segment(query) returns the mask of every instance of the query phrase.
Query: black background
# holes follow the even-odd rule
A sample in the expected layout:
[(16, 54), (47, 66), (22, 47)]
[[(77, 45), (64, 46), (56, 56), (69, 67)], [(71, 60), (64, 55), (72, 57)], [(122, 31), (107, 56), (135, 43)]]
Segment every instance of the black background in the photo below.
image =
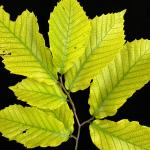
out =
[[(138, 39), (142, 38), (146, 39), (150, 39), (150, 0), (90, 0), (78, 0), (83, 7), (89, 17), (89, 18), (93, 18), (97, 15), (105, 14), (113, 12), (117, 12), (122, 10), (127, 9), (125, 16), (125, 28), (124, 28), (127, 41), (133, 41), (134, 39)], [(5, 10), (10, 13), (11, 19), (15, 20), (18, 14), (19, 16), (25, 9), (29, 9), (29, 10), (34, 12), (38, 19), (39, 26), (40, 28), (40, 32), (43, 34), (46, 41), (46, 45), (49, 46), (47, 33), (49, 29), (48, 25), (48, 21), (50, 13), (57, 4), (58, 0), (29, 0), (31, 1), (25, 0), (0, 0), (0, 5), (3, 5)], [(115, 121), (122, 119), (129, 119), (130, 121), (134, 120), (140, 122), (140, 124), (150, 126), (150, 82), (141, 89), (142, 90), (137, 91), (124, 105), (124, 106), (119, 109), (117, 114), (112, 117), (108, 117), (108, 119)], [(15, 84), (19, 81), (25, 77), (11, 74), (5, 69), (3, 64), (1, 63), (2, 59), (0, 57), (0, 107), (1, 109), (11, 104), (18, 103), (24, 104), (24, 103), (16, 101), (16, 97), (14, 96), (13, 92), (8, 89), (8, 86), (11, 86)], [(77, 108), (78, 114), (81, 122), (91, 117), (88, 112), (89, 107), (87, 103), (89, 89), (84, 91), (80, 91), (71, 95), (73, 99)], [(91, 142), (88, 130), (88, 124), (81, 130), (81, 135), (79, 145), (79, 150), (98, 150)], [(5, 138), (1, 136), (0, 139), (0, 149), (3, 150), (11, 149), (18, 150), (25, 150), (26, 148), (22, 145), (13, 141), (10, 142)], [(35, 148), (34, 150), (42, 149), (49, 150), (47, 149), (58, 150), (73, 150), (75, 142), (72, 138), (69, 141), (56, 148)]]

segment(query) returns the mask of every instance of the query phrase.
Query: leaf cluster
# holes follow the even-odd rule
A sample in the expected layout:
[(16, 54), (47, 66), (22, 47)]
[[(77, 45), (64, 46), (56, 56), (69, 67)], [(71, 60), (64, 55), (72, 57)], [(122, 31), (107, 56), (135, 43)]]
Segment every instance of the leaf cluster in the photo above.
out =
[[(124, 18), (125, 10), (121, 12), (98, 16), (91, 20), (86, 15), (82, 8), (76, 0), (61, 0), (50, 15), (49, 24), (49, 32), (50, 48), (46, 47), (42, 36), (39, 32), (38, 24), (35, 15), (27, 10), (22, 13), (15, 21), (11, 21), (9, 14), (4, 11), (0, 6), (0, 53), (6, 68), (15, 74), (19, 74), (28, 77), (10, 88), (14, 92), (18, 99), (27, 103), (30, 107), (24, 107), (20, 105), (12, 105), (0, 111), (0, 133), (11, 140), (15, 140), (28, 148), (33, 148), (38, 146), (45, 147), (49, 146), (53, 147), (57, 146), (73, 137), (76, 141), (75, 150), (77, 150), (81, 127), (86, 123), (90, 123), (89, 128), (92, 141), (99, 149), (106, 150), (150, 150), (150, 128), (145, 126), (140, 125), (137, 121), (129, 121), (125, 119), (115, 122), (105, 119), (105, 117), (115, 115), (117, 111), (135, 91), (143, 87), (150, 79), (150, 41), (143, 39), (130, 42), (126, 42), (124, 38)], [(93, 117), (80, 124), (74, 104), (69, 93), (87, 89), (90, 85), (90, 91), (88, 103), (90, 107), (89, 112)], [(78, 125), (78, 132), (77, 136), (73, 134), (75, 120)]]

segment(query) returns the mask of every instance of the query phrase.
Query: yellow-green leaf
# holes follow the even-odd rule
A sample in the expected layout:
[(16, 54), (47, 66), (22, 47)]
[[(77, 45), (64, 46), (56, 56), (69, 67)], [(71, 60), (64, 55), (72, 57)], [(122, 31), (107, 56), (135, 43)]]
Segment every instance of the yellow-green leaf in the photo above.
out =
[(126, 45), (122, 51), (118, 54), (112, 62), (103, 69), (99, 75), (95, 77), (91, 86), (90, 93), (89, 101), (90, 107), (90, 113), (97, 118), (103, 118), (107, 116), (111, 116), (115, 114), (117, 111), (117, 109), (121, 107), (126, 101), (130, 96), (132, 96), (135, 91), (143, 87), (150, 79), (150, 41), (148, 40), (135, 40), (134, 42), (128, 43)]
[(62, 0), (58, 3), (57, 7), (55, 7), (53, 12), (50, 16), (49, 24), (50, 26), (49, 36), (50, 38), (50, 45), (53, 57), (53, 61), (55, 66), (56, 66), (58, 71), (63, 74), (64, 73), (71, 67), (72, 67), (73, 63), (82, 55), (85, 49), (85, 47), (89, 38), (90, 28), (90, 23), (82, 8), (77, 1), (78, 0)]
[(112, 14), (103, 15), (99, 17), (95, 17), (91, 22), (91, 26), (92, 26), (90, 38), (89, 42), (83, 55), (73, 66), (66, 74), (65, 76), (66, 82), (65, 84), (67, 89), (71, 90), (73, 92), (87, 88), (90, 84), (91, 78), (92, 80), (95, 75), (97, 75), (100, 70), (109, 63), (122, 48), (125, 41), (124, 40), (124, 33), (123, 26), (124, 20), (123, 18), (125, 11), (120, 12)]
[(21, 100), (28, 103), (29, 105), (39, 107), (37, 108), (47, 109), (51, 109), (49, 110), (55, 109), (59, 107), (65, 103), (66, 103), (67, 96), (63, 93), (59, 86), (55, 84), (51, 85), (48, 85), (44, 83), (41, 83), (35, 80), (27, 78), (28, 79), (26, 79), (14, 86), (10, 87), (10, 89), (14, 91), (15, 95)]
[(64, 124), (52, 116), (48, 115), (44, 112), (35, 108), (25, 107), (25, 108), (19, 105), (14, 105), (6, 108), (0, 111), (0, 132), (2, 132), (2, 135), (10, 139), (11, 140), (15, 140), (20, 143), (24, 144), (27, 148), (33, 148), (38, 146), (45, 147), (50, 146), (54, 147), (59, 145), (63, 142), (67, 141), (69, 137), (69, 132), (65, 129)]
[(48, 111), (47, 109), (47, 113), (53, 116), (63, 123), (66, 129), (71, 134), (73, 132), (74, 126), (73, 127), (74, 123), (74, 116), (72, 111), (69, 107), (67, 103), (65, 104), (64, 104), (60, 107), (54, 110)]
[(123, 120), (116, 122), (111, 121), (107, 120), (95, 120), (90, 126), (90, 133), (93, 143), (101, 150), (150, 150), (150, 128), (148, 127), (139, 125), (139, 123), (135, 121), (130, 122), (127, 120)]
[(8, 69), (13, 73), (22, 75), (44, 82), (48, 84), (52, 84), (57, 78), (52, 65), (52, 57), (50, 51), (45, 45), (44, 39), (43, 38), (39, 31), (37, 20), (33, 13), (31, 13), (27, 10), (22, 13), (17, 19), (15, 22), (11, 21), (9, 15), (4, 11), (2, 7), (0, 7), (0, 55), (1, 53), (4, 60), (3, 61), (4, 63), (6, 68)]

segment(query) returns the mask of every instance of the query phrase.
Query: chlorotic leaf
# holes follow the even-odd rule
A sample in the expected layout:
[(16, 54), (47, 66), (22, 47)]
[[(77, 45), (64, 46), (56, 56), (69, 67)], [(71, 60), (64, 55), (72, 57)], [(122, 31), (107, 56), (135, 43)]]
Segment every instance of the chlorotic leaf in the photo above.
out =
[[(106, 120), (105, 117), (114, 115), (117, 111), (135, 91), (143, 87), (150, 79), (150, 40), (136, 40), (130, 43), (125, 41), (124, 28), (124, 18), (125, 10), (117, 13), (113, 13), (89, 19), (77, 0), (61, 0), (50, 15), (49, 24), (49, 36), (50, 48), (46, 47), (43, 36), (39, 32), (39, 28), (36, 16), (27, 10), (22, 13), (15, 21), (11, 21), (9, 14), (4, 11), (0, 6), (0, 55), (3, 59), (6, 68), (12, 73), (26, 76), (26, 78), (14, 86), (9, 87), (14, 93), (18, 99), (30, 105), (30, 107), (24, 107), (20, 105), (12, 105), (0, 110), (0, 131), (2, 135), (10, 140), (14, 140), (22, 144), (27, 148), (44, 147), (55, 147), (67, 141), (70, 137), (76, 139), (75, 149), (78, 149), (80, 130), (86, 123), (90, 123), (89, 129), (92, 141), (100, 150), (150, 150), (150, 127), (143, 126), (135, 121), (129, 121), (125, 119), (117, 122)], [(88, 102), (90, 106), (90, 113), (93, 117), (87, 120), (82, 123), (78, 122), (79, 120), (74, 103), (71, 98), (70, 92), (74, 92), (88, 88), (91, 84)], [(74, 132), (74, 123), (78, 124), (77, 131)], [(70, 103), (71, 109), (68, 104), (67, 99)]]
[(67, 96), (63, 93), (59, 86), (55, 84), (51, 85), (48, 85), (44, 83), (41, 83), (35, 80), (27, 78), (28, 79), (25, 79), (21, 82), (14, 86), (10, 87), (10, 89), (14, 91), (15, 95), (21, 100), (28, 103), (29, 105), (39, 107), (37, 108), (48, 109), (55, 109), (59, 107), (65, 103), (66, 103)]
[(65, 104), (64, 104), (58, 108), (54, 110), (48, 111), (46, 112), (49, 114), (52, 116), (53, 116), (63, 123), (66, 129), (66, 131), (67, 129), (69, 133), (70, 131), (70, 135), (73, 131), (74, 119), (73, 115), (74, 116), (72, 111), (69, 107), (67, 103)]
[(49, 25), (50, 25), (50, 29), (49, 33), (51, 50), (52, 52), (54, 65), (56, 66), (58, 71), (63, 74), (71, 67), (72, 67), (73, 63), (83, 54), (84, 50), (89, 38), (90, 28), (90, 23), (82, 8), (77, 1), (78, 0), (62, 0), (58, 3), (57, 7), (55, 7), (53, 12), (50, 16)]
[(53, 68), (52, 61), (52, 57), (50, 51), (45, 45), (45, 44), (44, 40), (42, 36), (39, 32), (37, 20), (33, 13), (31, 13), (27, 10), (22, 13), (17, 19), (15, 22), (11, 21), (10, 20), (9, 14), (8, 14), (4, 11), (2, 7), (0, 7), (0, 55), (1, 53), (4, 60), (3, 61), (4, 63), (6, 68), (8, 69), (13, 73), (23, 75), (28, 77), (33, 78), (39, 81), (44, 82), (48, 84), (52, 84), (56, 79), (57, 81), (56, 73)]
[(96, 120), (90, 124), (90, 132), (91, 138), (93, 142), (99, 149), (106, 150), (150, 150), (150, 128), (148, 127), (139, 125), (139, 123), (135, 121), (130, 122), (127, 120), (123, 120), (116, 122), (111, 121), (107, 120)]
[(90, 109), (90, 113), (97, 118), (103, 118), (105, 117), (114, 115), (117, 111), (117, 109), (121, 107), (126, 101), (126, 99), (133, 95), (134, 92), (139, 89), (143, 87), (150, 79), (150, 41), (148, 40), (136, 40), (134, 41), (126, 44), (125, 48), (118, 54), (112, 62), (103, 69), (99, 75), (95, 77), (91, 86), (89, 99)]
[(45, 147), (50, 146), (54, 147), (59, 145), (63, 142), (67, 141), (69, 137), (69, 133), (65, 128), (62, 122), (61, 122), (52, 116), (48, 115), (44, 112), (35, 108), (25, 107), (24, 109), (22, 106), (18, 105), (14, 105), (8, 107), (3, 110), (0, 111), (0, 130), (4, 136), (10, 139), (11, 140), (15, 140), (20, 143), (24, 144), (27, 148), (33, 148), (38, 146)]
[(124, 43), (125, 43), (124, 38), (124, 34), (123, 25), (124, 21), (123, 18), (125, 11), (121, 11), (123, 12), (99, 16), (101, 17), (95, 17), (91, 22), (91, 26), (92, 26), (90, 38), (89, 42), (84, 54), (65, 75), (66, 82), (65, 84), (66, 88), (72, 91), (73, 92), (75, 92), (79, 90), (83, 90), (89, 86), (91, 80), (105, 65), (109, 63), (122, 48)]

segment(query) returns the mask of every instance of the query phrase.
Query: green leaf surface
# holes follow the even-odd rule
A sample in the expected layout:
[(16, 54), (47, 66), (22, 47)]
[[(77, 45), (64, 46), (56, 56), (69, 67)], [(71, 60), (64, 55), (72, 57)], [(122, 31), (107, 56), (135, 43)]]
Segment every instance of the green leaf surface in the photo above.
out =
[(49, 25), (50, 25), (50, 29), (49, 33), (51, 50), (52, 52), (54, 65), (56, 66), (58, 71), (63, 74), (71, 67), (72, 67), (73, 63), (83, 54), (84, 50), (89, 38), (90, 28), (90, 23), (82, 8), (77, 1), (78, 0), (61, 0), (58, 4), (54, 9), (54, 10), (50, 16)]
[(67, 103), (65, 104), (64, 104), (60, 107), (54, 110), (48, 111), (46, 112), (49, 114), (52, 116), (53, 116), (63, 123), (66, 129), (67, 130), (69, 130), (67, 131), (71, 133), (70, 134), (73, 132), (74, 126), (73, 127), (74, 123), (74, 116), (72, 111), (69, 107)]
[(6, 68), (10, 70), (13, 73), (23, 75), (28, 77), (33, 78), (39, 81), (44, 82), (48, 84), (52, 84), (56, 79), (57, 81), (56, 73), (53, 68), (52, 61), (52, 57), (50, 51), (45, 45), (44, 39), (43, 38), (39, 31), (37, 20), (33, 13), (31, 13), (27, 10), (22, 13), (17, 19), (15, 22), (11, 21), (9, 15), (4, 11), (2, 7), (0, 7), (0, 55), (1, 53), (4, 60), (3, 61), (4, 63)]
[(103, 15), (99, 17), (95, 17), (91, 22), (92, 29), (91, 30), (90, 39), (85, 51), (85, 52), (73, 66), (66, 74), (65, 77), (66, 81), (65, 85), (67, 89), (72, 90), (70, 91), (75, 92), (79, 90), (83, 90), (89, 86), (90, 84), (91, 78), (92, 80), (95, 75), (97, 75), (99, 71), (111, 61), (114, 57), (122, 48), (125, 41), (124, 40), (124, 34), (123, 25), (124, 21), (123, 18), (125, 11), (120, 12), (112, 14)]
[(148, 127), (139, 125), (139, 123), (135, 121), (130, 122), (127, 120), (123, 120), (116, 122), (111, 121), (107, 120), (95, 120), (90, 126), (90, 132), (91, 138), (94, 144), (101, 150), (150, 150), (150, 128)]
[(55, 109), (59, 107), (65, 103), (66, 103), (67, 96), (63, 93), (59, 86), (55, 84), (51, 85), (48, 85), (44, 83), (41, 83), (35, 80), (27, 78), (28, 79), (25, 79), (21, 82), (14, 86), (10, 87), (10, 89), (14, 91), (15, 95), (21, 100), (28, 103), (29, 105), (39, 107), (37, 108), (47, 109), (51, 109), (49, 110)]
[(99, 75), (95, 77), (91, 86), (89, 99), (90, 109), (90, 113), (97, 118), (103, 118), (105, 117), (114, 115), (117, 111), (118, 107), (119, 108), (126, 102), (127, 98), (131, 97), (136, 90), (138, 90), (144, 86), (150, 79), (150, 42), (149, 40), (145, 40), (141, 39), (143, 40), (136, 40), (130, 43), (127, 43), (124, 48), (115, 58), (112, 62), (103, 69)]
[(59, 145), (63, 142), (67, 141), (69, 137), (69, 133), (65, 128), (62, 122), (61, 122), (52, 116), (48, 115), (44, 112), (35, 108), (25, 107), (25, 108), (19, 105), (14, 105), (8, 107), (3, 110), (0, 111), (0, 131), (1, 131), (3, 135), (11, 140), (15, 140), (20, 143), (24, 144), (27, 148), (33, 148), (38, 146), (45, 147), (50, 146), (54, 147)]

